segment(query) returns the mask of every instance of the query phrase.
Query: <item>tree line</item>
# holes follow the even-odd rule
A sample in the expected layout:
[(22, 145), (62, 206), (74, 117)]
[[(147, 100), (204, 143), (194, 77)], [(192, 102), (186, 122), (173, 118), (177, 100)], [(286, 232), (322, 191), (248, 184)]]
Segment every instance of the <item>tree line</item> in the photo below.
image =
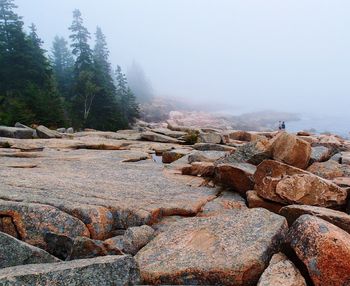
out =
[(0, 124), (12, 126), (16, 122), (20, 121), (25, 124), (42, 124), (50, 127), (73, 126), (78, 129), (87, 127), (102, 130), (115, 130), (125, 128), (132, 124), (139, 115), (139, 107), (135, 97), (129, 86), (125, 75), (119, 65), (114, 72), (109, 61), (109, 52), (105, 36), (98, 26), (95, 33), (95, 44), (92, 49), (89, 44), (91, 36), (84, 24), (80, 10), (73, 11), (73, 21), (70, 27), (70, 46), (64, 38), (56, 36), (53, 43), (51, 56), (47, 56), (47, 52), (43, 48), (43, 42), (38, 35), (34, 23), (29, 28), (29, 33), (25, 33), (23, 19), (15, 13), (16, 6), (13, 0), (0, 0)]

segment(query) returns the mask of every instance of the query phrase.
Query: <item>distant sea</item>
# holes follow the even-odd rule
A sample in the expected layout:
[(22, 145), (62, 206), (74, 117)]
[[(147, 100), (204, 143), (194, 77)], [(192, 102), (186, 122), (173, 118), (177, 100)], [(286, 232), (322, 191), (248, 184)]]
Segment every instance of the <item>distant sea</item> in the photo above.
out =
[(350, 115), (347, 117), (319, 116), (300, 116), (300, 120), (296, 121), (286, 122), (287, 131), (294, 132), (305, 130), (315, 129), (317, 133), (330, 132), (341, 136), (346, 138), (350, 138)]

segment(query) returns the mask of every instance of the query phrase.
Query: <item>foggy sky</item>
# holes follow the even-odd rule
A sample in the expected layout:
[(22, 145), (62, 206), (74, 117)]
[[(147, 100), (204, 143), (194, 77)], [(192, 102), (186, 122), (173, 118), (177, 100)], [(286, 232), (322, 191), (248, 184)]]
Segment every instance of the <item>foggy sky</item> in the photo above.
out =
[(249, 111), (270, 109), (293, 112), (310, 113), (320, 116), (327, 114), (340, 116), (350, 124), (347, 114), (350, 104), (350, 1), (344, 0), (166, 0), (16, 0), (19, 6), (18, 13), (23, 16), (27, 27), (33, 21), (37, 26), (38, 32), (45, 42), (45, 47), (49, 48), (55, 35), (61, 35), (68, 38), (73, 8), (79, 8), (90, 32), (94, 33), (97, 24), (107, 36), (113, 66), (120, 64), (125, 70), (135, 60), (142, 66), (150, 80), (157, 95), (174, 96), (200, 102), (210, 102), (209, 107), (217, 104), (237, 113)]

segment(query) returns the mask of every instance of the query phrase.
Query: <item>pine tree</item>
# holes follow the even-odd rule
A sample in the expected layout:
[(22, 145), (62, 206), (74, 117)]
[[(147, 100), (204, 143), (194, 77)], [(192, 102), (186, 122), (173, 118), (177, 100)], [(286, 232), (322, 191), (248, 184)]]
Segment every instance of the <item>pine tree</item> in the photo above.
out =
[(58, 88), (60, 94), (64, 97), (66, 101), (69, 101), (71, 97), (71, 93), (73, 74), (74, 64), (74, 60), (72, 55), (68, 48), (68, 44), (66, 40), (62, 37), (56, 36), (53, 43), (52, 53), (51, 62), (52, 60), (53, 69)]
[(96, 84), (100, 88), (95, 98), (95, 101), (91, 111), (91, 116), (88, 122), (88, 125), (93, 128), (101, 130), (115, 130), (121, 128), (120, 121), (121, 121), (119, 107), (116, 98), (116, 90), (111, 73), (111, 66), (109, 62), (109, 52), (107, 46), (106, 38), (98, 26), (95, 35), (95, 45), (93, 53), (95, 76)]
[(120, 66), (117, 67), (115, 74), (116, 78), (117, 96), (120, 102), (123, 126), (125, 128), (129, 127), (133, 123), (135, 122), (135, 119), (139, 117), (139, 106), (136, 101), (136, 98), (128, 85), (127, 79), (125, 75), (122, 71)]
[(45, 52), (41, 47), (41, 41), (37, 35), (35, 26), (32, 26), (30, 35), (26, 35), (23, 30), (23, 23), (20, 17), (13, 11), (16, 7), (13, 0), (0, 0), (0, 108), (0, 120), (2, 124), (13, 125), (16, 121), (20, 121), (26, 124), (37, 123), (54, 126), (62, 123), (61, 104), (53, 85), (51, 68), (45, 56)]
[(76, 58), (74, 68), (73, 91), (73, 96), (71, 102), (71, 110), (73, 125), (77, 128), (85, 127), (90, 115), (90, 112), (94, 102), (97, 92), (101, 89), (95, 84), (92, 51), (88, 42), (90, 38), (90, 35), (88, 31), (84, 26), (82, 16), (80, 10), (74, 10), (73, 15), (73, 22), (70, 28), (72, 33), (70, 37), (72, 41), (73, 54), (74, 54)]

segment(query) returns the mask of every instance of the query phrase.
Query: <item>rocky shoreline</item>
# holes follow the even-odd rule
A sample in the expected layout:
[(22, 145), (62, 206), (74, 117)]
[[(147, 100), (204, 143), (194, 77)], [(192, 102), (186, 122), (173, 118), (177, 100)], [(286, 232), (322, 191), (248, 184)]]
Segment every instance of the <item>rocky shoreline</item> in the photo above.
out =
[(32, 128), (19, 124), (14, 127), (0, 127), (0, 285), (271, 285), (348, 285), (350, 280), (350, 206), (348, 196), (350, 188), (350, 142), (336, 135), (315, 135), (305, 132), (294, 134), (283, 132), (254, 132), (201, 127), (181, 126), (172, 121), (165, 124), (150, 124), (140, 121), (134, 129), (115, 132), (104, 132), (93, 130), (75, 132), (71, 129), (51, 130), (43, 126)]

